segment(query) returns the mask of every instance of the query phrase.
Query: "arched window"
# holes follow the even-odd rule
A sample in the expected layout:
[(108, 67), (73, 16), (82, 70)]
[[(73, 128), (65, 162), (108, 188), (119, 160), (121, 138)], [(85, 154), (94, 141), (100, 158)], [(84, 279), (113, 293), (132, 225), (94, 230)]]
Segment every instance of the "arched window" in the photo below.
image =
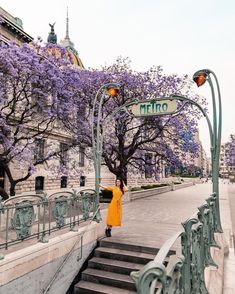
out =
[(67, 177), (66, 176), (62, 176), (61, 179), (61, 188), (67, 188)]
[(80, 176), (80, 186), (85, 186), (85, 178), (87, 177), (83, 176)]
[(39, 193), (43, 191), (44, 189), (44, 178), (43, 176), (39, 176), (35, 178), (35, 189), (36, 193)]

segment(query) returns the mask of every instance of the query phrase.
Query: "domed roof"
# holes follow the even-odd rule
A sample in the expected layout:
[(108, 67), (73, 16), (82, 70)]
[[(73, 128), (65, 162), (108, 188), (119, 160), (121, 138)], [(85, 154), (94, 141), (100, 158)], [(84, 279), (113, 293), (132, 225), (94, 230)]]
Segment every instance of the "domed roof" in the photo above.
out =
[(69, 48), (66, 48), (60, 45), (55, 44), (52, 45), (54, 46), (47, 48), (47, 53), (50, 55), (55, 56), (53, 57), (57, 60), (60, 60), (61, 58), (65, 58), (66, 62), (67, 63), (72, 65), (73, 66), (77, 67), (84, 68), (84, 66), (81, 60), (78, 56), (78, 54)]
[(74, 53), (72, 50), (68, 49), (66, 50), (69, 50), (70, 53), (73, 61), (73, 64), (82, 68), (84, 68), (84, 66), (81, 60), (78, 56), (78, 54)]
[[(66, 28), (66, 35), (64, 39), (60, 42), (60, 45), (65, 48), (68, 52), (66, 55), (70, 56), (72, 58), (68, 58), (71, 63), (73, 66), (77, 66), (81, 68), (84, 68), (84, 66), (80, 58), (79, 57), (78, 53), (74, 47), (74, 43), (70, 40), (69, 33), (69, 24), (68, 13), (68, 9), (67, 9)], [(49, 33), (47, 41), (49, 42), (47, 43), (57, 44), (57, 37), (54, 31), (54, 27), (55, 23), (53, 25), (49, 24), (51, 28), (51, 32)], [(65, 54), (61, 52), (61, 47), (60, 49), (58, 45), (58, 48), (56, 48), (56, 52), (54, 52), (56, 58), (60, 58)]]

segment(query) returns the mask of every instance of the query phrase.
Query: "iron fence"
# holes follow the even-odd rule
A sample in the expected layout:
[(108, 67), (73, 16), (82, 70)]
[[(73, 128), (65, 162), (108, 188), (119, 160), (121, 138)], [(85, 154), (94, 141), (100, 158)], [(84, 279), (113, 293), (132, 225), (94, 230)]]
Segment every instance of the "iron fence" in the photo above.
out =
[[(39, 241), (44, 242), (48, 242), (48, 238), (52, 232), (67, 228), (71, 230), (76, 230), (81, 223), (93, 218), (95, 211), (95, 190), (89, 189), (85, 189), (78, 192), (74, 190), (73, 192), (61, 192), (55, 193), (49, 196), (45, 194), (39, 195), (25, 195), (12, 197), (2, 202), (0, 196), (0, 249), (4, 249), (7, 250), (8, 248), (23, 241), (35, 238)], [(4, 257), (2, 254), (0, 258)]]

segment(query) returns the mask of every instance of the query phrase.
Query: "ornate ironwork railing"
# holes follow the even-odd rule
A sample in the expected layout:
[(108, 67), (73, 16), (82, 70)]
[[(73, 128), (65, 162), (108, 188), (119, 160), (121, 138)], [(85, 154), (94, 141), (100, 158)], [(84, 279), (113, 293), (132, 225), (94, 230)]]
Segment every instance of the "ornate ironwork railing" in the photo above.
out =
[[(211, 266), (217, 267), (216, 263), (214, 262), (210, 252), (211, 247), (219, 247), (214, 238), (214, 234), (216, 231), (216, 196), (214, 192), (207, 200), (205, 204), (199, 207), (197, 213), (182, 224), (183, 229), (174, 235), (173, 237), (166, 241), (159, 251), (154, 260), (150, 262), (139, 271), (130, 273), (135, 283), (139, 294), (200, 294), (210, 294), (206, 288), (204, 272), (206, 267)], [(178, 240), (181, 244), (178, 253), (172, 254), (172, 248)], [(167, 257), (169, 260), (166, 266)]]
[[(17, 244), (25, 240), (36, 238), (42, 242), (48, 242), (48, 236), (53, 232), (66, 228), (70, 228), (70, 230), (76, 230), (80, 223), (93, 218), (95, 211), (95, 190), (90, 189), (86, 189), (78, 192), (74, 190), (73, 192), (61, 192), (55, 193), (49, 196), (45, 194), (41, 195), (28, 195), (11, 197), (5, 201), (2, 201), (0, 196), (0, 250), (3, 249), (7, 250), (9, 246)], [(0, 259), (5, 256), (0, 255)]]

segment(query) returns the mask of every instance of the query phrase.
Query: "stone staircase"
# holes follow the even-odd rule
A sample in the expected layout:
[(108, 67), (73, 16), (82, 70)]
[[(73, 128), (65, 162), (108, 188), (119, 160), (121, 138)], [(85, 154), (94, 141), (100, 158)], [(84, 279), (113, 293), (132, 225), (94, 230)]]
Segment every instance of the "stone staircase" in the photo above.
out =
[(142, 246), (126, 244), (117, 242), (111, 238), (105, 238), (99, 242), (99, 247), (95, 248), (94, 255), (88, 262), (88, 267), (82, 272), (81, 279), (74, 287), (74, 293), (83, 294), (118, 294), (116, 293), (128, 294), (137, 293), (134, 281), (130, 278), (130, 273), (141, 269), (145, 264), (154, 259), (159, 249)]

